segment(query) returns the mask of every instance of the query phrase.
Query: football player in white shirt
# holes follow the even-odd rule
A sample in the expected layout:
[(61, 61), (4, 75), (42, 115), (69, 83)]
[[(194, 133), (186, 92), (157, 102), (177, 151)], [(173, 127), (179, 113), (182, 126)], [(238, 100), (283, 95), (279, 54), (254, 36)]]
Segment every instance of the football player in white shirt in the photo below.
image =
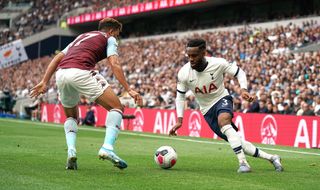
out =
[(250, 102), (256, 98), (247, 92), (247, 81), (245, 72), (235, 64), (228, 63), (224, 58), (205, 57), (206, 47), (206, 42), (202, 39), (191, 39), (187, 45), (186, 50), (189, 60), (180, 70), (178, 74), (176, 105), (176, 109), (178, 118), (178, 122), (169, 133), (169, 135), (176, 136), (176, 131), (182, 126), (184, 110), (185, 93), (186, 93), (188, 89), (193, 92), (200, 106), (200, 110), (212, 130), (221, 138), (229, 142), (239, 161), (238, 173), (246, 173), (252, 171), (246, 159), (245, 154), (266, 159), (272, 163), (276, 171), (283, 171), (280, 157), (277, 155), (272, 155), (258, 149), (251, 143), (240, 138), (237, 127), (232, 123), (233, 113), (233, 103), (232, 98), (224, 86), (224, 74), (226, 73), (237, 78), (240, 84), (242, 98)]

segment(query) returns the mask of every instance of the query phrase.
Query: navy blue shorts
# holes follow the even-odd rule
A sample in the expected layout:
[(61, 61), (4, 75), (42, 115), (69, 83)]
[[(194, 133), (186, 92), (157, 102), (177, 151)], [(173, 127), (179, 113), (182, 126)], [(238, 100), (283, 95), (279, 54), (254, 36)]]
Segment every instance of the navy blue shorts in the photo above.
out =
[[(228, 95), (219, 100), (215, 105), (210, 108), (208, 112), (204, 115), (204, 117), (206, 121), (212, 130), (221, 138), (227, 141), (228, 141), (226, 136), (222, 133), (219, 126), (218, 125), (218, 118), (219, 114), (224, 113), (230, 113), (231, 117), (233, 117), (233, 102), (232, 97)], [(238, 131), (237, 127), (232, 123), (233, 129), (234, 127), (236, 131)]]

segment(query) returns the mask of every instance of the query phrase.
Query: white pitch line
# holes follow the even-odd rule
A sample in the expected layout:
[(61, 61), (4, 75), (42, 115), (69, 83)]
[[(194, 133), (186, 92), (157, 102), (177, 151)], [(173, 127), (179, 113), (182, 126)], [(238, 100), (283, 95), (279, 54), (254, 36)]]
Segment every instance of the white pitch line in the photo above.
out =
[[(228, 143), (222, 142), (203, 141), (201, 140), (187, 139), (176, 137), (170, 137), (162, 136), (147, 134), (141, 134), (130, 132), (125, 131), (127, 132), (122, 131), (121, 134), (135, 136), (139, 136), (152, 138), (163, 139), (167, 139), (180, 141), (193, 142), (207, 144), (230, 145)], [(268, 150), (283, 152), (300, 154), (320, 156), (320, 153), (316, 153), (299, 151), (289, 150), (274, 148), (259, 147), (257, 148)], [(29, 123), (35, 125), (44, 126), (57, 127), (61, 127), (62, 129), (62, 125), (60, 124), (56, 124), (46, 123), (36, 122), (21, 120), (5, 120), (6, 122), (19, 123)], [(80, 127), (80, 130), (90, 131), (105, 132), (105, 130), (103, 130), (96, 128), (84, 128)], [(0, 119), (0, 121), (2, 120), (4, 119)]]

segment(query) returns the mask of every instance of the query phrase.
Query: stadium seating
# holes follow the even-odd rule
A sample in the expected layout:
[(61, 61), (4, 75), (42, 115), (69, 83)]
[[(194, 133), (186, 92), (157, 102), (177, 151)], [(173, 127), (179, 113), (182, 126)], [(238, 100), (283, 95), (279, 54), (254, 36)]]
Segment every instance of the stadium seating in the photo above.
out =
[[(14, 25), (10, 28), (5, 28), (2, 30), (0, 30), (0, 45), (2, 45), (17, 39), (22, 39), (37, 33), (47, 28), (54, 27), (59, 19), (66, 13), (79, 8), (87, 7), (89, 12), (90, 11), (115, 8), (116, 7), (122, 7), (128, 5), (132, 5), (140, 2), (144, 2), (147, 0), (141, 1), (143, 0), (127, 1), (129, 0), (121, 1), (105, 1), (105, 3), (99, 3), (101, 2), (96, 0), (80, 1), (81, 0), (61, 1), (49, 0), (43, 1), (37, 0), (35, 1), (31, 1), (31, 8), (26, 12), (21, 11), (20, 15), (13, 21)], [(0, 1), (0, 11), (3, 7), (4, 10), (8, 5), (4, 1)], [(13, 2), (10, 6), (16, 5)], [(18, 0), (15, 2), (17, 3), (20, 1)]]
[[(298, 48), (320, 41), (320, 29), (318, 23), (311, 21), (298, 26), (292, 24), (267, 29), (246, 27), (235, 31), (222, 31), (193, 34), (188, 37), (201, 37), (207, 40), (209, 52), (214, 56), (221, 57), (239, 65), (246, 71), (249, 83), (249, 92), (258, 96), (257, 101), (251, 104), (242, 101), (239, 95), (239, 84), (229, 76), (225, 78), (225, 84), (235, 99), (235, 110), (241, 112), (251, 112), (293, 114), (319, 114), (319, 105), (320, 73), (318, 65), (320, 58), (320, 52), (298, 52)], [(164, 38), (146, 39), (123, 42), (120, 47), (121, 63), (130, 83), (140, 91), (144, 98), (146, 107), (155, 108), (174, 108), (174, 101), (176, 86), (176, 74), (179, 68), (187, 61), (184, 50), (187, 38), (183, 38), (163, 37)], [(26, 95), (29, 88), (38, 82), (50, 60), (50, 56), (28, 61), (20, 65), (0, 70), (0, 89), (7, 87), (18, 96), (21, 94)], [(105, 63), (100, 63), (97, 68), (115, 88), (117, 95), (121, 94), (122, 90), (108, 69)], [(51, 99), (56, 101), (56, 88), (52, 79), (50, 86)], [(188, 104), (190, 108), (197, 108), (191, 94), (188, 93)], [(12, 77), (16, 80), (8, 80)], [(34, 68), (30, 72), (29, 68)], [(313, 112), (305, 111), (307, 109)]]

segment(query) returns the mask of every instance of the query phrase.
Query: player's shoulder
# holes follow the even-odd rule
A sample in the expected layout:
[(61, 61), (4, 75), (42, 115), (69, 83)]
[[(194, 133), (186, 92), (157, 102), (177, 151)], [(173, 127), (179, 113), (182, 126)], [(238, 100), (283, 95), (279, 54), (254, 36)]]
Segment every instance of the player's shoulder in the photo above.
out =
[(214, 57), (206, 57), (206, 61), (207, 60), (209, 64), (223, 64), (227, 63), (226, 59), (222, 58)]
[(116, 45), (117, 47), (118, 43), (115, 37), (111, 36), (109, 36), (108, 39), (108, 44), (111, 45)]
[(181, 80), (187, 79), (189, 74), (189, 72), (191, 68), (190, 62), (189, 62), (185, 64), (180, 68), (180, 70), (178, 72), (178, 78)]

